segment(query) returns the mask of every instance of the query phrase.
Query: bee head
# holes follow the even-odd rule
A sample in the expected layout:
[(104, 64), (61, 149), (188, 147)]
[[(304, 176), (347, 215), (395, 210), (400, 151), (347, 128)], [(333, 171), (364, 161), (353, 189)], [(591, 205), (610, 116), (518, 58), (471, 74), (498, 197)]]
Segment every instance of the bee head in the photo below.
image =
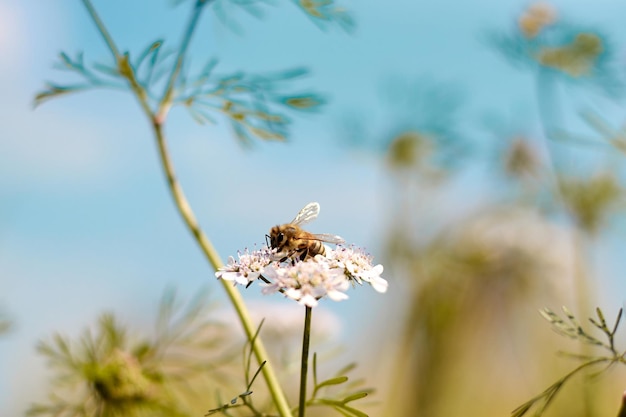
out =
[(266, 236), (266, 241), (269, 236), (269, 242), (270, 242), (269, 246), (272, 248), (280, 248), (282, 243), (284, 245), (285, 237), (284, 233), (280, 230), (279, 226), (275, 226), (270, 230), (270, 234)]

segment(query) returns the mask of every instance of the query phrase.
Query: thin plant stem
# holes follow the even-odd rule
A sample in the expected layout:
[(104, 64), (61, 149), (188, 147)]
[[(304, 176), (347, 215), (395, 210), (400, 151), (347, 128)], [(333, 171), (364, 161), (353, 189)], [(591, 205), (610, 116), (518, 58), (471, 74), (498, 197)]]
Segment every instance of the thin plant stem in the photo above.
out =
[(545, 69), (539, 68), (535, 78), (536, 82), (535, 87), (540, 124), (543, 132), (547, 170), (546, 172), (548, 185), (552, 188), (556, 196), (562, 199), (562, 193), (560, 188), (556, 162), (552, 151), (551, 150), (550, 138), (554, 129), (550, 116), (557, 113), (558, 103), (554, 96), (554, 87), (552, 79)]
[(196, 0), (195, 4), (192, 10), (181, 44), (178, 49), (178, 53), (175, 62), (174, 66), (171, 72), (160, 103), (159, 106), (160, 108), (158, 112), (160, 118), (164, 118), (171, 104), (175, 84), (182, 69), (184, 61), (191, 39), (203, 10), (213, 0)]
[(137, 80), (133, 69), (127, 54), (122, 55), (116, 45), (113, 39), (109, 33), (90, 0), (82, 0), (84, 5), (93, 21), (108, 47), (114, 58), (118, 71), (126, 78), (142, 109), (148, 118), (152, 119), (152, 111), (149, 104), (147, 92), (140, 84)]
[[(155, 116), (153, 120), (153, 129), (156, 137), (161, 164), (165, 173), (169, 190), (176, 206), (185, 224), (214, 270), (218, 269), (223, 266), (221, 259), (211, 242), (201, 229), (190, 205), (176, 177), (174, 169), (169, 153), (161, 121)], [(237, 314), (248, 340), (252, 340), (256, 332), (256, 328), (253, 323), (238, 289), (224, 280), (220, 280)], [(277, 410), (282, 417), (290, 417), (291, 413), (287, 401), (271, 364), (267, 362), (261, 370)], [(251, 347), (259, 364), (267, 360), (268, 354), (260, 338), (258, 336)]]
[(97, 13), (90, 0), (82, 0), (83, 3), (94, 23), (99, 31), (114, 57), (117, 63), (121, 55), (112, 38), (108, 32), (105, 26), (99, 17)]
[(308, 306), (305, 306), (305, 318), (303, 335), (302, 350), (301, 367), (300, 390), (299, 398), (298, 417), (305, 417), (306, 401), (306, 391), (307, 379), (308, 363), (310, 339), (311, 323), (312, 308)]
[[(554, 87), (553, 82), (546, 70), (540, 68), (536, 76), (536, 95), (538, 102), (540, 121), (544, 132), (546, 151), (546, 157), (548, 161), (550, 186), (552, 185), (554, 194), (564, 202), (558, 176), (558, 165), (549, 143), (554, 128), (550, 120), (558, 115), (559, 104), (554, 95)], [(585, 250), (584, 239), (585, 230), (579, 227), (574, 229), (572, 247), (574, 263), (574, 282), (577, 307), (581, 313), (588, 311), (591, 304), (588, 300), (595, 298), (591, 291), (590, 281), (587, 272), (587, 263), (589, 259), (589, 251)], [(591, 415), (596, 402), (590, 387), (581, 387), (584, 413)], [(587, 344), (581, 344), (581, 355), (589, 355), (592, 347)], [(574, 214), (569, 210), (565, 210), (572, 225), (576, 225)]]
[[(224, 265), (211, 242), (201, 229), (190, 205), (176, 177), (174, 167), (168, 150), (163, 128), (165, 114), (163, 110), (163, 103), (156, 113), (151, 111), (145, 89), (137, 81), (132, 67), (127, 62), (123, 74), (128, 80), (132, 91), (139, 102), (143, 111), (150, 118), (157, 145), (161, 163), (167, 180), (168, 188), (181, 217), (205, 256), (215, 271)], [(220, 280), (236, 312), (248, 340), (253, 340), (256, 330), (239, 291), (225, 280)], [(271, 364), (267, 362), (263, 367), (262, 373), (280, 417), (292, 417), (288, 403)], [(201, 8), (212, 0), (197, 0), (193, 14), (185, 33), (185, 39), (180, 47), (185, 49), (180, 52), (170, 80), (172, 86), (180, 70), (188, 44), (197, 22)], [(119, 65), (124, 57), (120, 55), (112, 39), (89, 0), (82, 0), (89, 13)], [(268, 354), (261, 340), (258, 336), (251, 347), (259, 364), (267, 360)]]

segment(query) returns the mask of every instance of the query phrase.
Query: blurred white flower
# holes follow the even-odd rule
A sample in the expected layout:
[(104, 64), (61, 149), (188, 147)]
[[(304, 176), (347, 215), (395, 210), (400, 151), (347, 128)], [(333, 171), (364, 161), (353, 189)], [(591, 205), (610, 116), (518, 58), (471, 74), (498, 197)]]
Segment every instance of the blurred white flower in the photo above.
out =
[(372, 265), (372, 258), (359, 248), (339, 246), (336, 250), (327, 248), (325, 256), (320, 255), (301, 261), (292, 258), (277, 260), (274, 251), (266, 247), (251, 252), (238, 253), (238, 262), (231, 256), (227, 264), (215, 273), (217, 278), (231, 281), (248, 287), (254, 281), (259, 279), (265, 283), (262, 293), (267, 294), (279, 292), (303, 305), (313, 307), (318, 304), (318, 300), (325, 296), (334, 301), (340, 301), (348, 298), (346, 292), (350, 286), (351, 282), (361, 284), (366, 281), (377, 291), (381, 293), (387, 292), (388, 282), (380, 276), (384, 270), (382, 265)]

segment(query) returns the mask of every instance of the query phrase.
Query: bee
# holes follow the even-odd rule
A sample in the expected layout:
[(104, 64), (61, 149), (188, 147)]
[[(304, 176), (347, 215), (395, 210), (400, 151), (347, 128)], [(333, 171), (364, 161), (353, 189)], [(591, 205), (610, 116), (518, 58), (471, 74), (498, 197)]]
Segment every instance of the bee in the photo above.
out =
[(320, 206), (316, 201), (305, 205), (290, 223), (275, 226), (271, 228), (269, 235), (266, 235), (266, 239), (269, 238), (271, 248), (276, 249), (278, 254), (286, 254), (280, 261), (284, 261), (290, 258), (303, 261), (316, 255), (325, 255), (325, 247), (323, 242), (335, 244), (340, 244), (346, 242), (341, 237), (329, 234), (314, 234), (301, 229), (301, 226), (315, 219), (319, 214)]

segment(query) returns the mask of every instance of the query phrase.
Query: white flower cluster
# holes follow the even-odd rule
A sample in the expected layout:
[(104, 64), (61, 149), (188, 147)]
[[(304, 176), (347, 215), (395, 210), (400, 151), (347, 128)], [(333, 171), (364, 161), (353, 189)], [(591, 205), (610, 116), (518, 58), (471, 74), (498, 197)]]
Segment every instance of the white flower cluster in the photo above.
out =
[(229, 281), (233, 281), (237, 284), (248, 286), (257, 279), (258, 279), (265, 268), (273, 262), (273, 252), (265, 247), (260, 250), (255, 250), (250, 254), (246, 248), (244, 253), (238, 252), (238, 256), (239, 260), (237, 262), (231, 255), (228, 259), (227, 264), (218, 270), (215, 274), (218, 279), (224, 279)]
[(384, 279), (380, 277), (383, 272), (383, 266), (380, 264), (372, 266), (372, 257), (358, 248), (338, 246), (335, 250), (327, 251), (327, 254), (331, 267), (343, 269), (346, 276), (350, 279), (360, 284), (364, 281), (368, 283), (379, 293), (383, 293), (387, 292), (388, 282)]
[(349, 297), (345, 294), (351, 282), (361, 284), (365, 282), (369, 284), (378, 292), (382, 293), (386, 292), (388, 285), (387, 281), (380, 276), (384, 270), (382, 265), (372, 265), (372, 258), (358, 248), (338, 246), (335, 250), (326, 247), (326, 256), (318, 255), (305, 261), (279, 260), (274, 252), (266, 247), (250, 252), (246, 250), (242, 253), (238, 253), (238, 262), (231, 256), (227, 264), (216, 272), (216, 277), (246, 286), (259, 279), (265, 283), (263, 290), (264, 294), (280, 292), (306, 306), (313, 307), (318, 304), (318, 300), (325, 296), (335, 301), (345, 300)]

